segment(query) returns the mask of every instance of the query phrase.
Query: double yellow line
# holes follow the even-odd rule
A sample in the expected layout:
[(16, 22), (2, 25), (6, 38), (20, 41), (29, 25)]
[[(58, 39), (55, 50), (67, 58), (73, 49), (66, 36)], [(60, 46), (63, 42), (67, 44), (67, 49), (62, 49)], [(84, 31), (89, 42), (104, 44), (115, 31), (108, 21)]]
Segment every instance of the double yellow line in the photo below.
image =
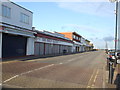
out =
[(95, 84), (99, 71), (99, 69), (97, 69), (93, 71), (93, 74), (92, 74), (87, 86), (87, 88), (92, 88), (96, 85)]
[(20, 62), (16, 60), (14, 61), (8, 61), (0, 62), (0, 64), (6, 64), (11, 63)]

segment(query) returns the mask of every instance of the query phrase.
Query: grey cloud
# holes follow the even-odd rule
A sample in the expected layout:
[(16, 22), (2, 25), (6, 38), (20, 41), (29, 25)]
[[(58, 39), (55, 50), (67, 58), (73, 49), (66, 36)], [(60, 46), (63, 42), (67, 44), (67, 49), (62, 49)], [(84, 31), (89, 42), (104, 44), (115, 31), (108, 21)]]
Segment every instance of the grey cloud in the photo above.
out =
[(112, 36), (107, 36), (109, 37), (104, 37), (103, 40), (110, 42), (114, 40), (114, 37)]

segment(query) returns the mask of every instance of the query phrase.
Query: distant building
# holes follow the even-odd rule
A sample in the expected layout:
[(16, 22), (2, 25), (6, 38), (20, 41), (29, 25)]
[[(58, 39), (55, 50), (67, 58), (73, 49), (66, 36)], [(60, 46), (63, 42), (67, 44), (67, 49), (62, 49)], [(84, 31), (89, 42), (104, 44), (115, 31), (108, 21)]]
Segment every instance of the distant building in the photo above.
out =
[(86, 39), (85, 42), (86, 40), (86, 45), (85, 50), (87, 51), (91, 51), (89, 50), (93, 49), (93, 44), (91, 44), (89, 40)]
[(35, 55), (39, 56), (48, 55), (65, 54), (63, 53), (72, 53), (72, 49), (73, 43), (69, 38), (64, 37), (64, 35), (56, 32), (52, 33), (53, 32), (43, 31), (35, 31), (38, 33), (34, 36), (36, 36), (35, 41)]
[(86, 39), (82, 37), (81, 38), (81, 42), (82, 46), (81, 44), (81, 50), (82, 52), (86, 51)]
[(8, 0), (0, 0), (5, 2), (0, 3), (0, 19), (1, 17), (0, 22), (0, 58), (5, 58), (14, 57), (30, 55), (34, 55), (34, 32), (32, 30), (32, 19), (33, 13), (30, 11), (12, 2)]
[(65, 35), (65, 37), (66, 37), (73, 41), (74, 42), (73, 47), (73, 52), (81, 52), (88, 51), (92, 50), (93, 45), (93, 43), (91, 47), (90, 42), (90, 41), (82, 37), (82, 36), (75, 32), (60, 32), (60, 33)]
[(66, 37), (73, 41), (74, 43), (73, 48), (73, 52), (81, 52), (82, 51), (82, 47), (81, 38), (82, 36), (75, 32), (60, 32), (60, 33), (65, 35), (65, 37)]

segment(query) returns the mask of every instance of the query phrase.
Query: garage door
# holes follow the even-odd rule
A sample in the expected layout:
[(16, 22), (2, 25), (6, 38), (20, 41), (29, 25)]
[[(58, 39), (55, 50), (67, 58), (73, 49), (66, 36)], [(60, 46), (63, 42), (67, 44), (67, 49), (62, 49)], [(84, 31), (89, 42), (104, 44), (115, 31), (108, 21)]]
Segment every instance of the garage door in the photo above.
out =
[(18, 36), (7, 34), (3, 34), (3, 35), (2, 39), (3, 37), (2, 42), (2, 56), (3, 58), (12, 57), (21, 56), (25, 56), (26, 54), (26, 50), (27, 38), (26, 37)]
[(44, 43), (35, 43), (35, 55), (44, 55)]

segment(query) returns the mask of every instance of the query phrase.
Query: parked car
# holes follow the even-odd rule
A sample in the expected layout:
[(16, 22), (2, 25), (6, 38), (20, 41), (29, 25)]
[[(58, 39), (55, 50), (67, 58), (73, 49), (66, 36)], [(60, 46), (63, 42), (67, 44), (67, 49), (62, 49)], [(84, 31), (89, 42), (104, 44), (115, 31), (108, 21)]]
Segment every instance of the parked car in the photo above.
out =
[(120, 59), (120, 52), (116, 52), (116, 58), (119, 59)]
[(114, 62), (115, 58), (116, 60), (115, 56), (115, 52), (109, 52), (108, 55), (107, 59), (112, 62)]
[(107, 63), (106, 69), (109, 70), (109, 62), (114, 62), (116, 58), (115, 56), (115, 52), (110, 52), (112, 51), (108, 52)]

